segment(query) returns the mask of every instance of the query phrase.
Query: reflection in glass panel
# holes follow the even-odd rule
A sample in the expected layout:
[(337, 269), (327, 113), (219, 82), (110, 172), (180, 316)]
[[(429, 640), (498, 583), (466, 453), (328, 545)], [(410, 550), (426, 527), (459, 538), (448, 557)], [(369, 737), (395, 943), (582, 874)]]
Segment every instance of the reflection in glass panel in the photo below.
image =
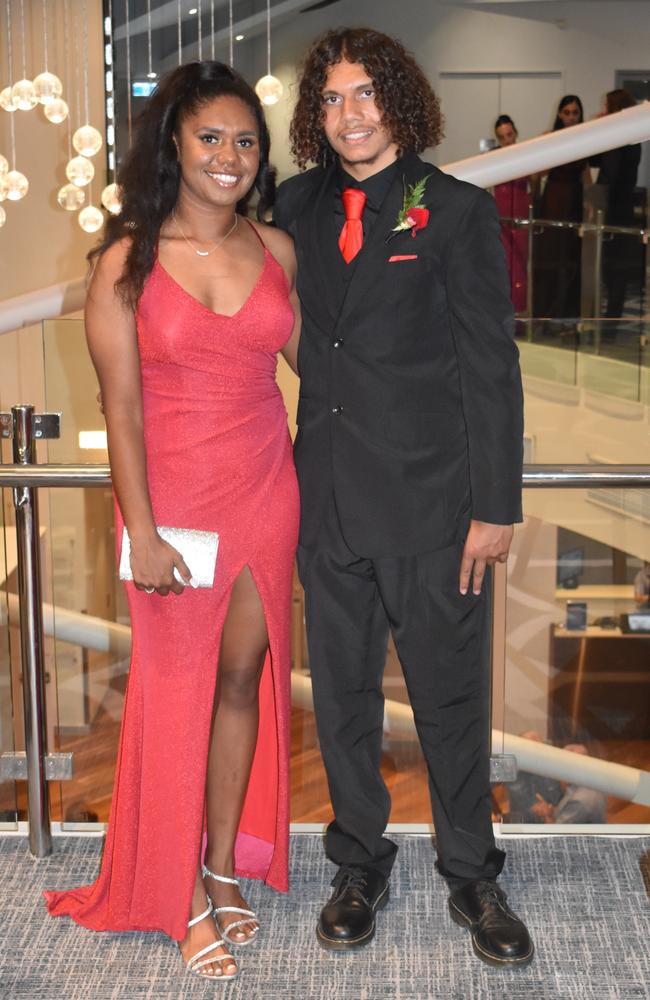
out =
[[(650, 579), (647, 523), (650, 519), (650, 492), (640, 490), (528, 490), (525, 497), (526, 522), (517, 530), (508, 571), (504, 730), (525, 742), (510, 741), (511, 752), (520, 753), (518, 781), (494, 789), (506, 823), (566, 824), (571, 823), (650, 824), (650, 799), (638, 785), (638, 772), (650, 772)], [(620, 774), (607, 765), (614, 763), (636, 769)], [(547, 748), (565, 749), (565, 754), (548, 754)]]
[[(116, 572), (112, 490), (105, 488), (58, 488), (43, 494), (42, 521), (47, 520), (51, 579), (50, 601), (54, 608), (56, 699), (56, 726), (52, 734), (57, 750), (74, 753), (74, 779), (60, 784), (60, 798), (53, 796), (53, 815), (66, 823), (108, 821), (128, 661), (130, 638), (125, 600)], [(82, 321), (60, 320), (44, 323), (45, 384), (47, 409), (62, 412), (60, 439), (48, 442), (49, 462), (98, 464), (107, 462), (104, 421), (96, 399), (98, 385), (86, 347)]]

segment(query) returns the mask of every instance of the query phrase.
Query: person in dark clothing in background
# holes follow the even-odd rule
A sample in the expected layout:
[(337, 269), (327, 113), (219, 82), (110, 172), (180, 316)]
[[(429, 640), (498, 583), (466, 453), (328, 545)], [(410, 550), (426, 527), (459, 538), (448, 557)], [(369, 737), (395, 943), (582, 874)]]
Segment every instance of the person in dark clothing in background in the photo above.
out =
[[(596, 183), (607, 187), (605, 224), (611, 226), (631, 227), (635, 225), (634, 196), (641, 153), (641, 144), (632, 144), (607, 151), (590, 159), (591, 165), (600, 167)], [(638, 239), (630, 234), (613, 234), (604, 243), (604, 258), (603, 277), (607, 295), (606, 318), (617, 318), (622, 316), (625, 303), (626, 287), (636, 277), (641, 281), (642, 245)], [(615, 89), (606, 94), (603, 115), (613, 114), (636, 104), (634, 97), (625, 89)], [(614, 337), (614, 330), (606, 331), (604, 335)]]
[[(544, 227), (535, 239), (534, 254), (534, 313), (535, 317), (562, 319), (565, 326), (580, 316), (581, 290), (581, 249), (580, 238), (576, 229)], [(577, 223), (583, 221), (583, 189), (588, 167), (586, 158), (562, 164), (549, 170), (537, 214), (540, 219)], [(552, 131), (582, 123), (584, 119), (582, 102), (577, 95), (569, 94), (560, 99)]]

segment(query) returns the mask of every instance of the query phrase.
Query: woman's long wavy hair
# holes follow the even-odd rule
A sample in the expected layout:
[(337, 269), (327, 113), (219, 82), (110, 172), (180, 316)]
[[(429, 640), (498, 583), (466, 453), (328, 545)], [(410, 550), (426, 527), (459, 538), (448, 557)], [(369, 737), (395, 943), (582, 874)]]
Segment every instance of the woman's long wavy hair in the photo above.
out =
[(437, 145), (443, 136), (443, 121), (438, 100), (421, 68), (400, 42), (372, 29), (357, 28), (331, 30), (318, 39), (309, 51), (303, 64), (299, 81), (299, 95), (290, 128), (292, 154), (299, 167), (303, 170), (309, 162), (324, 166), (336, 158), (323, 131), (324, 111), (322, 94), (330, 67), (343, 60), (362, 64), (374, 83), (377, 103), (383, 112), (382, 123), (398, 147), (400, 155), (408, 150), (419, 154), (428, 147)]
[(560, 111), (569, 104), (574, 103), (578, 105), (580, 113), (580, 123), (584, 123), (584, 111), (581, 99), (577, 95), (571, 94), (567, 94), (559, 102), (553, 128), (553, 132), (564, 127), (564, 123), (559, 114)]
[(130, 242), (123, 273), (115, 286), (124, 301), (135, 307), (154, 263), (161, 226), (176, 205), (181, 175), (174, 138), (182, 120), (213, 99), (225, 96), (237, 97), (252, 110), (259, 132), (260, 164), (253, 186), (237, 206), (237, 211), (245, 213), (254, 188), (259, 193), (257, 216), (260, 220), (275, 198), (275, 170), (269, 166), (270, 137), (260, 101), (248, 83), (229, 66), (215, 61), (201, 61), (180, 66), (163, 78), (150, 98), (137, 122), (134, 140), (119, 171), (117, 180), (121, 195), (121, 212), (107, 220), (102, 240), (87, 256), (91, 262), (118, 240), (128, 237)]

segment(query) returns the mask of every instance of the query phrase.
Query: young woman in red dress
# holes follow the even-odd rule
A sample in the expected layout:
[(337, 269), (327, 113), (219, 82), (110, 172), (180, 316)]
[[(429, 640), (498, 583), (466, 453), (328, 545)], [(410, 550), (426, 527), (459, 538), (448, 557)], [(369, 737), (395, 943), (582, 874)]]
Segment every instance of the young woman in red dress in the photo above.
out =
[[(287, 890), (291, 579), (298, 521), (298, 497), (285, 409), (275, 376), (278, 351), (295, 366), (298, 330), (293, 246), (286, 234), (246, 218), (246, 204), (254, 188), (259, 194), (258, 219), (273, 200), (274, 177), (269, 165), (269, 137), (259, 100), (240, 75), (218, 62), (182, 65), (159, 84), (144, 113), (120, 176), (122, 213), (108, 221), (88, 293), (86, 320), (88, 343), (101, 385), (116, 502), (117, 538), (128, 527), (134, 583), (126, 583), (133, 630), (133, 646), (110, 820), (99, 878), (90, 886), (46, 894), (49, 911), (95, 930), (161, 930), (177, 941), (188, 970), (215, 979), (230, 979), (239, 971), (230, 947), (252, 943), (261, 925), (240, 892), (236, 875), (262, 879), (276, 889)], [(194, 589), (190, 562), (157, 535), (159, 525), (218, 532), (220, 540), (213, 588)]]

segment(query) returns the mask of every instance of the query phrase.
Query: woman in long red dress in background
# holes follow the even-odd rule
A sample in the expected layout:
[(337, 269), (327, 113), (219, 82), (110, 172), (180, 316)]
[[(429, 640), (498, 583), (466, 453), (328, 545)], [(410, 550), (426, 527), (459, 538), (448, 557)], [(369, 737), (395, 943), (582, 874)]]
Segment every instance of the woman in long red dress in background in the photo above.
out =
[[(93, 885), (46, 894), (49, 911), (95, 930), (161, 930), (177, 940), (189, 971), (215, 979), (231, 979), (239, 970), (228, 946), (252, 943), (261, 926), (240, 893), (236, 874), (264, 880), (275, 889), (287, 889), (290, 655), (289, 634), (292, 567), (297, 538), (298, 496), (285, 408), (275, 378), (278, 351), (295, 365), (297, 330), (293, 246), (286, 234), (245, 218), (246, 203), (254, 186), (260, 195), (258, 217), (273, 199), (274, 177), (268, 163), (269, 137), (259, 100), (241, 76), (218, 62), (183, 65), (161, 82), (148, 104), (121, 174), (122, 212), (108, 222), (89, 290), (86, 311), (87, 338), (101, 386), (116, 500), (118, 539), (128, 527), (134, 583), (126, 584), (133, 628), (133, 645), (111, 814), (99, 877)], [(157, 535), (158, 525), (217, 532), (220, 538), (213, 589), (193, 589), (189, 561)]]
[[(527, 309), (528, 229), (505, 223), (501, 227), (501, 238), (504, 246), (511, 287), (511, 298), (516, 313), (525, 313)], [(509, 219), (520, 218), (527, 219), (532, 199), (530, 177), (523, 177), (495, 185), (493, 193), (500, 217)], [(499, 145), (502, 149), (517, 142), (518, 134), (514, 122), (508, 115), (501, 115), (495, 122), (494, 131)]]

